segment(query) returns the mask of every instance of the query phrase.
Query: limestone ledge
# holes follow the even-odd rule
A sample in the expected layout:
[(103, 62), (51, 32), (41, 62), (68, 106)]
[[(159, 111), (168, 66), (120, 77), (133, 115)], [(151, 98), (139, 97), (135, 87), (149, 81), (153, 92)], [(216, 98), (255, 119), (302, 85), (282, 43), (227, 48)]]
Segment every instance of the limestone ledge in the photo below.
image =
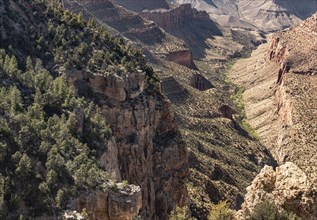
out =
[(80, 87), (78, 85), (90, 87), (94, 93), (101, 94), (106, 96), (111, 99), (119, 101), (123, 101), (129, 98), (135, 98), (143, 92), (145, 88), (145, 73), (140, 71), (141, 72), (129, 73), (125, 74), (122, 76), (117, 75), (116, 73), (112, 74), (106, 73), (108, 74), (94, 74), (83, 71), (78, 71), (72, 72), (65, 73), (66, 78), (69, 83), (73, 85), (77, 85), (76, 88)]

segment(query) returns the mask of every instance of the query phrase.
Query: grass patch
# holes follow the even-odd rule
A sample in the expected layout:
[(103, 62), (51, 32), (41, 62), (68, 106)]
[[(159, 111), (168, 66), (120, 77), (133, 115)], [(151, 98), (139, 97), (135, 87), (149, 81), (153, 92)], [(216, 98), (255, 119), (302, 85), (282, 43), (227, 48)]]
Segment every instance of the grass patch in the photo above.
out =
[(227, 67), (223, 74), (224, 80), (225, 83), (230, 87), (229, 91), (232, 91), (230, 96), (229, 97), (229, 103), (230, 103), (234, 106), (238, 113), (236, 116), (236, 119), (239, 124), (252, 138), (257, 140), (258, 136), (256, 132), (251, 126), (248, 122), (247, 119), (245, 111), (245, 106), (243, 96), (244, 91), (245, 93), (245, 89), (242, 85), (238, 85), (233, 82), (228, 78), (227, 74), (232, 68), (236, 61), (237, 60), (233, 60), (228, 62)]

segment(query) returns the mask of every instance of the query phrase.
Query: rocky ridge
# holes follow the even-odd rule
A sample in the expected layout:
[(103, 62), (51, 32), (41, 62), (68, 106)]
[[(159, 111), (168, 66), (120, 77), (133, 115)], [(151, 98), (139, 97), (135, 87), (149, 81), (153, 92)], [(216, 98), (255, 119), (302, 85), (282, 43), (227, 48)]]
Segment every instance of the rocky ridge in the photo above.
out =
[(256, 30), (262, 30), (266, 32), (271, 32), (278, 31), (285, 28), (290, 27), (311, 16), (317, 9), (316, 0), (306, 0), (304, 5), (301, 0), (277, 0), (279, 1), (265, 0), (250, 1), (242, 0), (215, 0), (211, 1), (201, 0), (177, 0), (173, 2), (180, 4), (187, 4), (189, 3), (198, 10), (207, 11), (211, 18), (218, 22), (221, 25), (232, 28), (238, 28)]
[[(316, 93), (316, 49), (317, 43), (316, 38), (317, 16), (316, 14), (297, 26), (273, 35), (269, 44), (264, 44), (254, 51), (251, 57), (237, 62), (229, 75), (237, 83), (245, 87), (244, 97), (246, 113), (249, 122), (257, 132), (264, 145), (268, 147), (280, 165), (286, 162), (292, 162), (302, 170), (311, 184), (311, 188), (316, 187), (316, 171), (315, 158), (316, 152), (315, 123), (316, 113), (314, 110)], [(309, 212), (313, 217), (316, 213)], [(312, 204), (316, 206), (316, 200)]]
[[(219, 53), (216, 58), (217, 64), (213, 65), (205, 63), (199, 65), (199, 72), (183, 65), (174, 64), (167, 60), (163, 52), (156, 49), (154, 45), (141, 44), (146, 48), (154, 48), (149, 50), (154, 59), (153, 66), (161, 79), (161, 88), (171, 101), (173, 105), (176, 119), (180, 126), (180, 130), (189, 149), (190, 163), (190, 180), (188, 184), (190, 199), (190, 208), (194, 216), (199, 219), (206, 219), (212, 203), (216, 203), (225, 198), (230, 201), (232, 208), (239, 209), (243, 200), (245, 189), (256, 175), (264, 164), (274, 164), (271, 155), (256, 140), (252, 139), (232, 116), (233, 107), (223, 108), (224, 102), (231, 106), (226, 99), (229, 95), (224, 92), (229, 90), (225, 86), (223, 81), (219, 80), (219, 76), (223, 70), (223, 64), (217, 62), (228, 58), (228, 54), (234, 54), (233, 50), (243, 50), (243, 45), (231, 38), (233, 35), (235, 39), (243, 38), (240, 32), (231, 32), (225, 37), (219, 36), (217, 47), (209, 47), (208, 53), (216, 48)], [(198, 11), (187, 6), (185, 12), (180, 13), (178, 17), (182, 21), (177, 29), (181, 33), (191, 19)], [(202, 20), (198, 15), (194, 28), (198, 31)], [(203, 38), (205, 43), (213, 45), (212, 39)], [(179, 9), (165, 11), (172, 14)], [(194, 42), (196, 36), (188, 36)], [(212, 22), (209, 18), (205, 17), (207, 23)], [(208, 34), (208, 38), (213, 38), (212, 34)], [(205, 47), (201, 52), (205, 55)], [(189, 57), (187, 53), (181, 57)], [(146, 56), (152, 60), (147, 52)], [(189, 17), (183, 16), (189, 13)], [(188, 28), (187, 34), (191, 32)], [(224, 41), (226, 45), (222, 48)]]

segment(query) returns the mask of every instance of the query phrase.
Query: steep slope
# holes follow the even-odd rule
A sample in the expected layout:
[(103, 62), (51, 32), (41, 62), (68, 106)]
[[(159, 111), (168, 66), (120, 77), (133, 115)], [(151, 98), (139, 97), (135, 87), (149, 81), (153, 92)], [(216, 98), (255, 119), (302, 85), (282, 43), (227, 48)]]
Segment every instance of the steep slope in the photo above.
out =
[(167, 10), (162, 9), (152, 10), (147, 10), (143, 11), (140, 15), (145, 18), (149, 20), (153, 21), (159, 26), (172, 35), (185, 41), (185, 42), (192, 50), (193, 54), (196, 59), (205, 57), (205, 50), (211, 46), (206, 43), (207, 39), (212, 39), (216, 36), (221, 36), (222, 34), (216, 24), (211, 20), (206, 12), (200, 12), (192, 8), (190, 4), (185, 4), (178, 7)]
[(85, 18), (92, 18), (96, 19), (107, 29), (114, 30), (114, 35), (121, 36), (131, 41), (135, 45), (143, 48), (145, 54), (150, 62), (158, 62), (161, 58), (165, 59), (166, 58), (174, 62), (190, 67), (194, 67), (192, 60), (192, 56), (190, 51), (183, 41), (165, 32), (152, 22), (144, 19), (134, 12), (128, 10), (115, 4), (108, 0), (101, 0), (97, 2), (90, 0), (81, 1), (75, 0), (64, 0), (65, 7), (76, 13), (81, 12), (83, 13)]
[(316, 61), (317, 35), (317, 16), (316, 14), (304, 22), (293, 28), (274, 34), (271, 38), (270, 43), (261, 46), (252, 54), (251, 58), (237, 62), (230, 74), (231, 78), (237, 83), (245, 87), (244, 97), (247, 117), (250, 123), (257, 131), (261, 140), (270, 150), (279, 163), (283, 163), (289, 161), (294, 163), (303, 170), (314, 187), (316, 187), (317, 180), (316, 171), (316, 137), (315, 133), (316, 123), (316, 81), (317, 65)]
[(167, 4), (166, 0), (113, 0), (113, 2), (124, 7), (124, 8), (137, 12), (141, 12), (144, 10), (163, 9), (168, 9), (169, 7), (168, 2)]
[(181, 131), (189, 149), (189, 159), (190, 173), (188, 185), (188, 189), (190, 198), (190, 206), (193, 216), (199, 219), (207, 219), (208, 214), (211, 209), (211, 204), (225, 199), (229, 201), (231, 208), (235, 209), (239, 209), (243, 201), (243, 196), (246, 188), (251, 182), (256, 175), (265, 164), (274, 166), (274, 161), (268, 151), (241, 126), (238, 119), (239, 112), (230, 99), (230, 91), (229, 87), (223, 79), (223, 72), (224, 70), (222, 66), (217, 67), (215, 63), (201, 62), (196, 62), (197, 67), (201, 70), (200, 74), (213, 84), (212, 88), (207, 90), (201, 91), (190, 86), (190, 82), (192, 78), (192, 72), (184, 67), (179, 67), (175, 65), (169, 68), (163, 66), (170, 66), (166, 62), (161, 65), (155, 67), (162, 80), (162, 86), (166, 87), (165, 93), (172, 102)]
[[(92, 21), (86, 22), (81, 15), (75, 15), (59, 7), (47, 6), (42, 3), (31, 3), (16, 1), (0, 1), (0, 13), (1, 31), (0, 52), (1, 102), (0, 120), (1, 162), (0, 176), (1, 196), (1, 218), (7, 216), (12, 219), (23, 218), (50, 217), (55, 218), (67, 208), (81, 212), (85, 208), (90, 219), (131, 219), (140, 214), (145, 219), (167, 219), (169, 212), (177, 206), (184, 206), (187, 202), (186, 180), (188, 173), (187, 150), (176, 125), (170, 102), (158, 90), (158, 80), (152, 69), (146, 63), (140, 51), (109, 35), (103, 28)], [(114, 182), (125, 180), (120, 185)]]
[(230, 28), (259, 29), (267, 32), (271, 32), (283, 29), (297, 24), (302, 20), (307, 18), (313, 14), (317, 9), (317, 0), (305, 0), (304, 4), (301, 0), (258, 0), (254, 1), (240, 0), (214, 0), (210, 1), (202, 0), (176, 0), (175, 2), (182, 4), (189, 3), (199, 10), (207, 11), (211, 17), (220, 24)]

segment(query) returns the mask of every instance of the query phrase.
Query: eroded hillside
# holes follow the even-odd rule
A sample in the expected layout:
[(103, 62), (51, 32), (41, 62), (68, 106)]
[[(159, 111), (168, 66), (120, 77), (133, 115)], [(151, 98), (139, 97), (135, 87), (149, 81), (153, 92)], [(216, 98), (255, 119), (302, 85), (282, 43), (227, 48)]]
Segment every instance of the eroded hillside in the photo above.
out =
[(199, 10), (207, 11), (211, 17), (220, 24), (227, 27), (236, 28), (250, 29), (254, 30), (257, 29), (268, 32), (274, 32), (297, 24), (302, 20), (307, 18), (313, 14), (317, 9), (317, 0), (305, 0), (304, 2), (301, 0), (257, 0), (253, 1), (247, 0), (214, 0), (210, 1), (202, 0), (176, 0), (175, 2), (180, 4), (189, 3)]
[(302, 169), (315, 189), (317, 181), (316, 170), (317, 172), (316, 162), (316, 107), (317, 59), (317, 16), (316, 14), (304, 22), (297, 26), (281, 32), (272, 35), (270, 42), (259, 47), (252, 55), (249, 59), (242, 60), (237, 62), (230, 73), (230, 77), (237, 83), (245, 87), (244, 95), (246, 114), (249, 122), (256, 130), (261, 140), (270, 150), (279, 163), (292, 162)]

